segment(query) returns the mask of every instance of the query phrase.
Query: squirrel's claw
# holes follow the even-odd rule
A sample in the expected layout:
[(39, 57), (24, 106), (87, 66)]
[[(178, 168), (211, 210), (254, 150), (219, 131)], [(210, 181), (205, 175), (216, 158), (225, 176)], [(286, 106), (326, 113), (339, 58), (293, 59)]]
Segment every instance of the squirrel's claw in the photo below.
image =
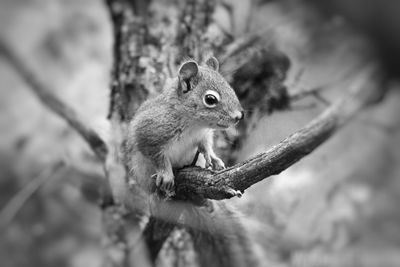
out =
[(208, 169), (213, 169), (213, 165), (211, 159), (212, 158), (208, 158), (208, 161), (206, 158), (205, 168)]
[(207, 153), (203, 153), (203, 154), (205, 161), (205, 168), (208, 169), (212, 169), (213, 167), (211, 156)]
[(170, 196), (174, 195), (174, 177), (163, 173), (156, 173), (158, 174), (154, 174), (152, 177), (156, 179), (156, 186), (166, 193), (166, 194)]
[(216, 156), (212, 156), (211, 159), (213, 167), (216, 170), (220, 170), (225, 169), (225, 165), (223, 161), (219, 158)]
[(207, 153), (205, 153), (203, 154), (205, 161), (205, 168), (210, 169), (216, 170), (220, 170), (225, 169), (225, 165), (223, 161), (215, 155)]
[(233, 197), (236, 196), (236, 197), (241, 198), (243, 194), (241, 191), (233, 189), (234, 188), (230, 188), (225, 191), (229, 194), (229, 195)]

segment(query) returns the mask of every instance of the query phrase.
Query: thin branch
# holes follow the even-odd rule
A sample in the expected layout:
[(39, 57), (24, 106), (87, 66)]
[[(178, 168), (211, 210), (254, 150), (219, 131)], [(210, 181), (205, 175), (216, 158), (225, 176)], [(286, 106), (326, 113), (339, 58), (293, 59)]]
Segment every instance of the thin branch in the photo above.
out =
[(13, 49), (4, 42), (4, 40), (0, 40), (0, 53), (18, 73), (25, 81), (40, 100), (46, 106), (51, 110), (67, 121), (71, 127), (75, 129), (85, 140), (100, 160), (104, 163), (108, 150), (106, 144), (95, 131), (94, 129), (90, 128), (86, 122), (81, 117), (78, 113), (52, 93), (52, 90), (39, 80), (29, 67), (25, 64), (13, 50)]
[(313, 151), (330, 137), (356, 114), (365, 107), (380, 100), (383, 96), (385, 92), (385, 88), (380, 88), (382, 85), (382, 79), (374, 69), (373, 73), (370, 69), (358, 76), (349, 92), (339, 100), (333, 104), (323, 113), (302, 129), (288, 137), (280, 143), (269, 150), (258, 155), (248, 160), (237, 164), (229, 168), (219, 172), (212, 171), (194, 167), (182, 169), (176, 173), (176, 199), (190, 200), (194, 198), (224, 199), (239, 195), (252, 185), (269, 177), (280, 173)]
[[(220, 56), (219, 59), (221, 64), (225, 63), (227, 60), (236, 55), (255, 45), (259, 41), (275, 31), (280, 27), (284, 26), (293, 21), (293, 17), (292, 19), (286, 19), (272, 25), (269, 25), (268, 27), (255, 32), (244, 36), (233, 41), (231, 44), (227, 45), (225, 53)], [(223, 6), (228, 10), (232, 18), (232, 7), (228, 4)], [(255, 8), (257, 7), (252, 7)]]
[[(77, 112), (53, 94), (51, 89), (38, 79), (36, 75), (21, 59), (17, 54), (5, 41), (0, 39), (0, 53), (18, 73), (32, 90), (33, 92), (47, 108), (57, 114), (69, 124), (72, 128), (76, 130), (87, 143), (95, 154), (103, 164), (106, 172), (108, 171), (105, 165), (106, 159), (108, 152), (108, 148), (106, 144), (97, 133), (96, 131), (89, 126)], [(113, 202), (112, 191), (108, 181), (102, 190), (102, 196), (101, 203), (108, 203)]]
[(310, 88), (294, 91), (296, 92), (289, 92), (289, 97), (291, 101), (296, 101), (304, 98), (308, 96), (312, 96), (327, 106), (331, 104), (328, 100), (327, 100), (321, 95), (321, 91), (328, 88), (329, 87), (319, 86), (317, 87)]
[(318, 87), (304, 88), (298, 90), (292, 91), (289, 92), (289, 96), (292, 101), (296, 101), (304, 98), (311, 95), (317, 94), (321, 91), (329, 88), (326, 86), (316, 86)]
[[(325, 104), (327, 105), (331, 104), (326, 99), (322, 97), (321, 92), (332, 88), (336, 86), (336, 87), (352, 78), (357, 74), (358, 70), (362, 69), (366, 62), (362, 61), (356, 64), (343, 75), (327, 83), (317, 86), (309, 88), (299, 88), (296, 90), (289, 90), (288, 94), (291, 101), (296, 101), (304, 98), (309, 96), (313, 96)], [(306, 70), (303, 68), (301, 68), (295, 77), (291, 85), (288, 85), (289, 88), (295, 87), (297, 84), (301, 83), (301, 79), (304, 74)]]
[(4, 230), (12, 221), (19, 211), (34, 193), (45, 183), (52, 177), (53, 177), (58, 170), (64, 165), (63, 162), (58, 162), (52, 166), (48, 166), (35, 177), (15, 195), (8, 202), (0, 212), (0, 230)]
[(224, 54), (220, 56), (221, 57), (219, 59), (222, 65), (225, 62), (230, 58), (250, 47), (260, 40), (262, 34), (258, 33), (256, 34), (251, 34), (243, 37), (236, 40), (232, 43), (228, 45)]

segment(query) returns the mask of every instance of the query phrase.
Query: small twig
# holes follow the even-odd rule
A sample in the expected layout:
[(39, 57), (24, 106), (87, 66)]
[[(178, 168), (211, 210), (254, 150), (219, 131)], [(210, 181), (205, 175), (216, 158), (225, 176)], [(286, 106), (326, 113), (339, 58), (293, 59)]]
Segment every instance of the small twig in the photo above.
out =
[(320, 87), (309, 88), (300, 90), (293, 92), (289, 92), (289, 97), (291, 101), (297, 101), (304, 98), (308, 96), (311, 96), (315, 98), (327, 106), (331, 104), (330, 102), (323, 97), (320, 93), (323, 89), (324, 90), (328, 88), (328, 86), (318, 86)]
[[(315, 87), (307, 88), (300, 88), (296, 90), (289, 90), (289, 97), (292, 101), (296, 101), (304, 98), (308, 96), (312, 96), (319, 100), (325, 104), (330, 105), (331, 103), (321, 96), (321, 92), (343, 83), (356, 75), (358, 70), (363, 68), (366, 63), (363, 61), (356, 64), (353, 68), (348, 71), (343, 75), (329, 82)], [(295, 76), (293, 82), (287, 87), (291, 88), (296, 86), (296, 84), (300, 83), (305, 71), (305, 68), (301, 68)]]
[(253, 45), (260, 39), (261, 35), (260, 33), (256, 33), (258, 34), (253, 34), (246, 36), (245, 36), (234, 41), (234, 42), (227, 46), (225, 53), (221, 55), (219, 59), (222, 65), (225, 61), (226, 61), (231, 57), (239, 53), (249, 47)]
[(326, 105), (327, 106), (329, 106), (331, 103), (320, 94), (320, 92), (315, 92), (311, 95), (313, 96), (322, 103)]
[(296, 84), (300, 82), (304, 74), (305, 70), (305, 69), (303, 66), (296, 74), (294, 78), (293, 83)]
[(64, 166), (64, 162), (58, 162), (52, 166), (46, 166), (44, 170), (35, 177), (15, 195), (11, 198), (1, 211), (0, 214), (0, 230), (4, 230), (12, 221), (23, 206), (34, 193), (45, 183), (52, 177), (53, 177), (60, 168)]
[(317, 103), (313, 102), (315, 103), (312, 103), (304, 105), (296, 105), (290, 106), (290, 110), (293, 111), (301, 111), (313, 109), (317, 107)]
[(316, 86), (318, 87), (307, 88), (303, 88), (299, 90), (289, 92), (289, 97), (291, 100), (292, 101), (296, 101), (304, 98), (308, 96), (313, 95), (318, 92), (320, 91), (329, 88), (326, 86)]
[[(228, 3), (224, 1), (222, 1), (221, 4), (221, 6), (225, 8), (228, 13), (229, 17), (229, 21), (231, 29), (230, 29), (233, 34), (235, 31), (235, 23), (234, 19), (233, 8), (231, 3)], [(231, 33), (230, 35), (232, 35)]]
[(101, 161), (105, 161), (108, 150), (106, 144), (94, 130), (88, 126), (88, 123), (84, 122), (80, 115), (68, 105), (55, 96), (49, 88), (37, 78), (37, 77), (32, 71), (19, 57), (13, 50), (13, 49), (4, 42), (4, 40), (0, 40), (0, 53), (18, 73), (21, 76), (44, 105), (64, 119), (84, 138)]
[(253, 18), (254, 18), (256, 11), (257, 7), (255, 6), (258, 4), (258, 0), (256, 3), (254, 0), (250, 0), (250, 9), (247, 15), (245, 23), (245, 30), (246, 32), (250, 32), (251, 28), (251, 23)]
[(272, 33), (276, 31), (280, 27), (282, 27), (295, 20), (294, 18), (289, 18), (291, 19), (286, 19), (273, 24), (266, 28), (254, 33), (246, 35), (233, 41), (233, 42), (226, 47), (226, 51), (219, 58), (221, 64), (222, 64), (234, 56), (248, 48), (251, 47), (267, 35)]

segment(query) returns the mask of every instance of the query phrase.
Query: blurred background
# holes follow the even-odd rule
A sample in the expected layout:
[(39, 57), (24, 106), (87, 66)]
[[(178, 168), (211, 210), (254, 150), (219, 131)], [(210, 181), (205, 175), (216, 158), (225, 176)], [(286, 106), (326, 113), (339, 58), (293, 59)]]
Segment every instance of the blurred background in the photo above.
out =
[[(291, 67), (285, 84), (290, 88), (310, 88), (323, 86), (323, 100), (309, 97), (296, 101), (289, 110), (274, 113), (261, 119), (239, 153), (238, 160), (243, 160), (269, 148), (300, 128), (319, 114), (347, 90), (350, 75), (373, 54), (386, 68), (390, 90), (380, 103), (364, 111), (313, 153), (281, 174), (259, 183), (248, 190), (241, 199), (228, 200), (242, 212), (242, 218), (249, 229), (265, 266), (400, 266), (400, 260), (400, 139), (400, 93), (397, 79), (400, 45), (399, 1), (350, 0), (346, 1), (309, 1), (301, 0), (265, 1), (222, 0), (229, 5), (233, 20), (229, 19), (227, 10), (221, 5), (215, 10), (214, 19), (218, 27), (237, 37), (249, 32), (269, 29), (264, 38), (290, 57)], [(84, 187), (102, 177), (102, 170), (85, 142), (61, 119), (44, 107), (16, 72), (2, 59), (0, 63), (0, 258), (1, 266), (53, 266), (92, 267), (103, 266), (101, 212), (98, 206), (96, 193)], [(108, 123), (109, 84), (112, 61), (112, 27), (105, 4), (100, 0), (1, 0), (0, 5), (0, 38), (10, 44), (32, 70), (62, 99), (82, 114), (91, 125), (101, 133), (106, 132)]]

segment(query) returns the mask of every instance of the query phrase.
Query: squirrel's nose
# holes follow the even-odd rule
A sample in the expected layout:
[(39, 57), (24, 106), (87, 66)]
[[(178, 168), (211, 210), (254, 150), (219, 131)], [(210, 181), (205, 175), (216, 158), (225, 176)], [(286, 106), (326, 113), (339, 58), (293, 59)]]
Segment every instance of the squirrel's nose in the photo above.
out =
[(242, 110), (243, 111), (239, 111), (235, 112), (234, 118), (236, 122), (237, 122), (243, 119), (244, 117), (244, 111)]

